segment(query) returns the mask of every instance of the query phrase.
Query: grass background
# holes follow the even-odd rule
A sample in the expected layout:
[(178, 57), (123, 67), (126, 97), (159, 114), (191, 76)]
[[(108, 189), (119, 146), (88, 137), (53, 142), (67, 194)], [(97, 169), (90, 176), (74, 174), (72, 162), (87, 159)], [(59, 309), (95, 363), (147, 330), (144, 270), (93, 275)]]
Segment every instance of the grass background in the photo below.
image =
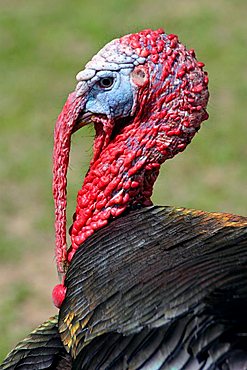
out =
[[(166, 163), (156, 186), (153, 199), (155, 203), (190, 207), (213, 211), (225, 211), (247, 215), (246, 203), (247, 191), (247, 174), (246, 170), (247, 144), (246, 104), (247, 92), (247, 4), (246, 0), (209, 0), (205, 1), (187, 0), (123, 0), (119, 1), (71, 0), (0, 0), (0, 64), (1, 76), (0, 109), (1, 113), (0, 156), (1, 186), (0, 241), (0, 360), (19, 339), (56, 311), (51, 304), (50, 293), (57, 281), (54, 258), (53, 204), (51, 194), (51, 163), (54, 123), (69, 91), (73, 91), (75, 84), (74, 76), (100, 47), (113, 38), (145, 28), (155, 28), (164, 27), (167, 32), (178, 34), (182, 42), (195, 49), (199, 60), (205, 62), (209, 73), (211, 98), (209, 105), (210, 117), (185, 153)], [(80, 186), (90, 158), (93, 132), (90, 127), (74, 136), (69, 178), (70, 213), (72, 213), (76, 191)]]

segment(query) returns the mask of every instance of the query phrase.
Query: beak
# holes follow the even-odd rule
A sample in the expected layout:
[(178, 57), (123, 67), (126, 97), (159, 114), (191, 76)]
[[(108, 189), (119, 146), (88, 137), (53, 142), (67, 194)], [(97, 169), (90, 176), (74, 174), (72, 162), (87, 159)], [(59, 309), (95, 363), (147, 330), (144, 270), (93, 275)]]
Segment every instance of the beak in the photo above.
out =
[(92, 122), (91, 121), (92, 113), (90, 112), (83, 113), (83, 110), (79, 115), (74, 124), (72, 130), (71, 134), (73, 134), (81, 128)]
[[(89, 88), (88, 82), (84, 80), (82, 81), (79, 80), (74, 93), (75, 97), (74, 96), (75, 100), (79, 99), (80, 100), (81, 98), (81, 105), (79, 114), (75, 113), (74, 117), (70, 117), (73, 119), (73, 125), (71, 133), (72, 134), (79, 130), (82, 127), (86, 125), (91, 122), (90, 121), (91, 113), (83, 112), (86, 104), (86, 99)], [(80, 73), (81, 74), (86, 71), (85, 70), (79, 73), (78, 72), (77, 78), (80, 77)]]

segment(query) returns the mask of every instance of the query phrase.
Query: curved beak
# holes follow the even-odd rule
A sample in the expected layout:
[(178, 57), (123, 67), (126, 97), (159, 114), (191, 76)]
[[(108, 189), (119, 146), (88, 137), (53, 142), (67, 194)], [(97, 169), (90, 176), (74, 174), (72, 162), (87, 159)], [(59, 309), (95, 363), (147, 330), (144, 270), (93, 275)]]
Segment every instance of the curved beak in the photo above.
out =
[(71, 135), (73, 134), (81, 128), (85, 126), (90, 123), (91, 123), (92, 114), (91, 112), (87, 112), (83, 113), (83, 110), (79, 115), (75, 122), (74, 123), (71, 133)]

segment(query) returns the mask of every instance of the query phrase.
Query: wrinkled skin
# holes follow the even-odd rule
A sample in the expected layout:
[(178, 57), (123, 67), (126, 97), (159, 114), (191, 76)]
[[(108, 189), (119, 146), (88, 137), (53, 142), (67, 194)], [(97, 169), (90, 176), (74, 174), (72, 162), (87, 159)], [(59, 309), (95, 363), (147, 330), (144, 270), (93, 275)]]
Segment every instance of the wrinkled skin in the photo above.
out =
[[(129, 208), (151, 205), (153, 185), (158, 175), (160, 166), (165, 160), (171, 158), (186, 147), (200, 127), (200, 123), (208, 117), (205, 109), (208, 99), (207, 76), (203, 69), (203, 63), (197, 62), (193, 51), (189, 51), (180, 43), (175, 35), (166, 35), (163, 30), (152, 31), (148, 30), (136, 34), (124, 36), (109, 43), (87, 64), (85, 69), (77, 74), (78, 83), (75, 92), (71, 94), (56, 124), (54, 148), (54, 175), (53, 188), (55, 204), (56, 251), (58, 271), (63, 274), (66, 270), (75, 252), (82, 243), (98, 229), (108, 224), (112, 218), (117, 217)], [(94, 151), (89, 170), (77, 198), (77, 205), (71, 232), (71, 247), (67, 250), (66, 241), (66, 180), (71, 134), (89, 122), (94, 123), (96, 134), (94, 144)], [(63, 284), (54, 290), (53, 297), (56, 305), (60, 306), (65, 294)]]

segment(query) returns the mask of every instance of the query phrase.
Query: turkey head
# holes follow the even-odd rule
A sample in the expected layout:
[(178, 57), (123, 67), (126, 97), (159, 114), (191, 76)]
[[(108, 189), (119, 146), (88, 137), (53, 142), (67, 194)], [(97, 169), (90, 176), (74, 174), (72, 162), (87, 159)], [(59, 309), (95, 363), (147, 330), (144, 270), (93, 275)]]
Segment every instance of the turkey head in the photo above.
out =
[[(75, 90), (69, 97), (57, 121), (55, 129), (53, 191), (55, 204), (56, 254), (58, 271), (64, 273), (78, 247), (96, 230), (108, 224), (109, 220), (118, 216), (130, 208), (150, 205), (153, 185), (158, 175), (160, 166), (165, 160), (184, 150), (200, 127), (201, 122), (208, 118), (206, 107), (208, 99), (208, 80), (207, 73), (203, 71), (203, 63), (197, 61), (193, 50), (188, 50), (178, 40), (177, 36), (165, 34), (162, 29), (154, 31), (148, 30), (128, 35), (112, 41), (96, 54), (83, 70), (76, 75), (78, 83)], [(81, 127), (92, 122), (95, 128), (94, 154), (82, 187), (78, 192), (75, 216), (71, 231), (71, 247), (67, 250), (66, 241), (66, 179), (71, 135)]]

